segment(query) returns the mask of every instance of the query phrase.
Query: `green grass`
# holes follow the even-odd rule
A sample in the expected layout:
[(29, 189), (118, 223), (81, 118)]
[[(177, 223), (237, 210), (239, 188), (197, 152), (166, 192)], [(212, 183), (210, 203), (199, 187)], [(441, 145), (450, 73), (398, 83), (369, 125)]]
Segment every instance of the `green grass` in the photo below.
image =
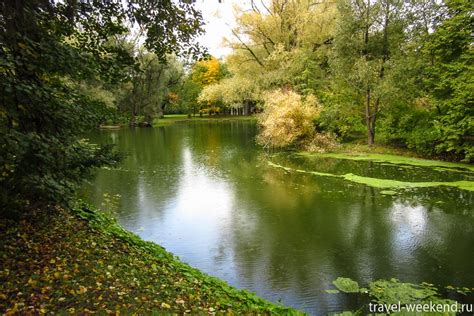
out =
[(166, 114), (163, 118), (163, 119), (167, 119), (182, 118), (186, 118), (189, 116), (186, 114)]
[(189, 117), (187, 114), (168, 114), (163, 117), (164, 118), (158, 119), (153, 120), (153, 126), (157, 127), (158, 126), (164, 126), (177, 123), (196, 121), (206, 122), (215, 121), (247, 121), (256, 120), (255, 116), (230, 116), (216, 115), (218, 116), (213, 115), (211, 116), (207, 115), (203, 115), (202, 117), (198, 115)]
[(266, 301), (249, 292), (231, 287), (225, 282), (194, 269), (155, 243), (145, 241), (124, 229), (108, 216), (91, 210), (84, 203), (79, 203), (72, 209), (55, 208), (24, 214), (20, 221), (0, 219), (0, 256), (1, 260), (0, 281), (0, 314), (36, 314), (49, 313), (86, 314), (96, 312), (102, 313), (139, 314), (175, 313), (212, 314), (216, 313), (241, 314), (272, 314), (299, 315), (298, 311)]

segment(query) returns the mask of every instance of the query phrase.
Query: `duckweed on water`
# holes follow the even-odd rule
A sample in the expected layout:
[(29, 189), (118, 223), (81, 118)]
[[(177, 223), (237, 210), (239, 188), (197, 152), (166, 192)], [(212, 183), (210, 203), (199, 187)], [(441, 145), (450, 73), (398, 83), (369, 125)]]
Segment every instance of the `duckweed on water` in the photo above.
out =
[(359, 291), (359, 286), (357, 282), (349, 278), (338, 277), (334, 282), (333, 280), (333, 283), (339, 291), (341, 291), (345, 293), (358, 293)]
[(374, 178), (361, 176), (350, 173), (341, 175), (311, 171), (287, 167), (268, 161), (269, 166), (280, 168), (289, 171), (312, 174), (320, 176), (339, 178), (356, 183), (363, 184), (373, 187), (383, 189), (396, 189), (419, 188), (445, 186), (454, 187), (465, 190), (474, 191), (474, 182), (465, 180), (448, 182), (413, 182)]
[(445, 186), (456, 187), (465, 190), (474, 191), (474, 182), (462, 180), (463, 181), (443, 182), (413, 182), (401, 181), (386, 179), (382, 179), (367, 177), (360, 176), (349, 173), (342, 176), (345, 180), (353, 182), (370, 186), (377, 188), (386, 189), (390, 188), (395, 189), (418, 188), (432, 187)]
[[(333, 283), (337, 290), (328, 290), (325, 292), (336, 294), (340, 292), (347, 293), (354, 295), (368, 295), (372, 303), (386, 306), (394, 304), (399, 306), (403, 309), (393, 314), (402, 315), (415, 315), (405, 310), (408, 304), (439, 304), (458, 305), (457, 301), (443, 297), (440, 290), (432, 284), (426, 283), (417, 284), (405, 283), (393, 278), (389, 280), (378, 280), (370, 283), (367, 288), (359, 287), (358, 283), (350, 278), (338, 277)], [(464, 292), (459, 291), (459, 289), (449, 285), (446, 289), (450, 292), (456, 292), (465, 295), (471, 294), (471, 289), (467, 288), (462, 288)], [(347, 311), (339, 315), (361, 315), (363, 307), (358, 310), (351, 312)], [(417, 313), (417, 315), (455, 315), (455, 313)]]
[(390, 190), (384, 190), (380, 191), (380, 194), (387, 195), (396, 195), (397, 193), (396, 191)]
[(469, 164), (448, 162), (415, 158), (395, 155), (383, 154), (359, 154), (337, 153), (318, 153), (300, 152), (295, 155), (310, 157), (330, 158), (341, 159), (346, 159), (360, 161), (370, 161), (400, 165), (408, 165), (422, 167), (435, 167), (442, 168), (446, 171), (456, 171), (457, 168), (474, 172), (474, 166)]

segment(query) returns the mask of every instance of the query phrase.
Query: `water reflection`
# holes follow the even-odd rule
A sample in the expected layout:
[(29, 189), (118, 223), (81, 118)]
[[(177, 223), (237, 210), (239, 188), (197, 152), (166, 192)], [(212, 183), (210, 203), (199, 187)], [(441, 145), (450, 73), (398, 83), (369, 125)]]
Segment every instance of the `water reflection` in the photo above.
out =
[[(217, 124), (176, 125), (152, 130), (128, 130), (94, 135), (97, 141), (115, 143), (129, 155), (120, 170), (101, 170), (85, 192), (94, 203), (100, 204), (103, 192), (122, 195), (118, 218), (123, 225), (146, 239), (156, 241), (192, 265), (208, 273), (222, 278), (236, 286), (249, 289), (272, 301), (282, 300), (286, 304), (317, 314), (350, 309), (357, 303), (342, 295), (331, 295), (324, 292), (338, 276), (350, 277), (364, 284), (374, 279), (396, 277), (405, 281), (474, 286), (474, 277), (471, 271), (474, 255), (471, 246), (474, 241), (472, 206), (472, 193), (451, 188), (429, 188), (405, 191), (395, 196), (385, 196), (377, 189), (337, 179), (292, 172), (270, 167), (267, 162), (268, 157), (254, 145), (255, 125), (242, 121)], [(359, 172), (381, 177), (390, 173), (376, 164), (367, 166), (332, 160), (304, 162), (287, 155), (279, 158), (282, 163), (299, 165), (306, 163), (308, 167), (341, 172)], [(409, 179), (421, 174), (427, 178), (430, 171), (405, 169), (405, 175), (397, 169), (398, 176)]]

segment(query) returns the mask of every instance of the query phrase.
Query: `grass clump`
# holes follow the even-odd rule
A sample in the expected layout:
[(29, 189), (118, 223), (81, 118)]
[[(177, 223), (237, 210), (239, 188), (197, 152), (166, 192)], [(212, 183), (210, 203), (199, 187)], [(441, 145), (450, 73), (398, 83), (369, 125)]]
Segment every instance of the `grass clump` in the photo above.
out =
[(216, 115), (212, 116), (210, 115), (196, 116), (192, 116), (185, 114), (168, 114), (163, 117), (158, 119), (155, 119), (152, 124), (153, 127), (168, 126), (176, 123), (199, 122), (210, 122), (231, 121), (254, 121), (256, 120), (255, 116), (240, 116)]

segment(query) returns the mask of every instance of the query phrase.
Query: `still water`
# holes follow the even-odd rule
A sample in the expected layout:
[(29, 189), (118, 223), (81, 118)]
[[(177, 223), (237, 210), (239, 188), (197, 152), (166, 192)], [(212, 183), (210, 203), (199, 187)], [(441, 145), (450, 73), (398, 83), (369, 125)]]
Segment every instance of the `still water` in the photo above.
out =
[(115, 144), (128, 156), (117, 170), (100, 169), (85, 189), (85, 196), (97, 206), (104, 202), (104, 193), (121, 196), (116, 215), (122, 225), (147, 240), (155, 241), (194, 267), (225, 280), (236, 287), (248, 289), (269, 300), (286, 304), (316, 315), (354, 308), (353, 303), (343, 294), (329, 294), (324, 291), (333, 288), (331, 282), (339, 276), (349, 277), (364, 285), (373, 280), (394, 277), (407, 282), (428, 282), (440, 285), (454, 285), (474, 287), (474, 225), (473, 192), (446, 187), (400, 190), (396, 195), (383, 195), (382, 190), (340, 179), (284, 170), (270, 165), (269, 161), (293, 168), (342, 174), (350, 172), (359, 175), (405, 181), (441, 181), (474, 180), (473, 172), (452, 172), (427, 168), (325, 158), (305, 158), (287, 153), (267, 154), (253, 141), (258, 128), (252, 122), (230, 121), (171, 125), (152, 129), (131, 129), (98, 132), (90, 136), (92, 141)]

